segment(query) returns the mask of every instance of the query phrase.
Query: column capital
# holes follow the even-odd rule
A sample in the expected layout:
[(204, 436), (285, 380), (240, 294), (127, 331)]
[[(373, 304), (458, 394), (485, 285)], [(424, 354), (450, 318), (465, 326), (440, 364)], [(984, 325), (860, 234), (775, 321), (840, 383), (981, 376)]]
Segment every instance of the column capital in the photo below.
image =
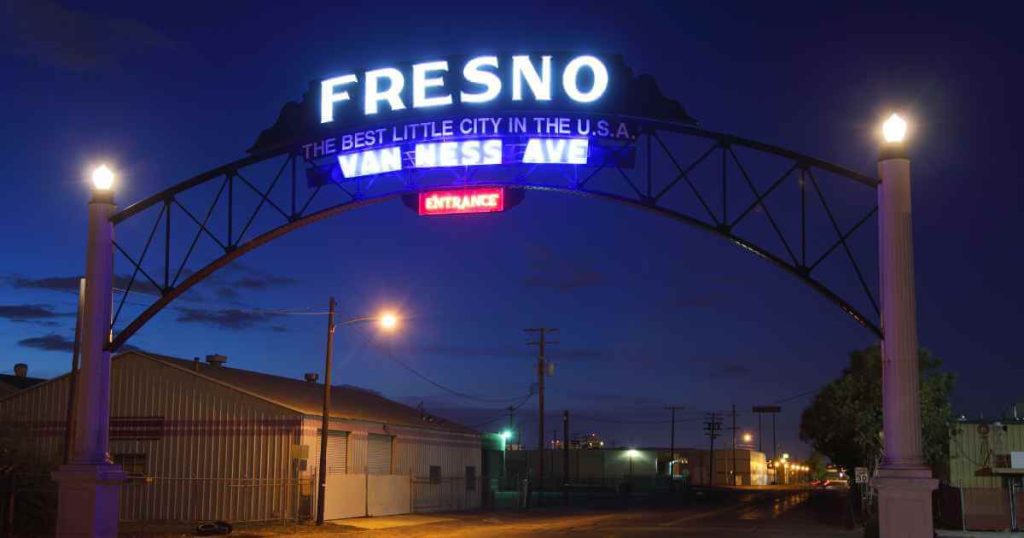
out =
[(880, 162), (888, 160), (897, 159), (909, 160), (909, 157), (905, 143), (886, 143), (880, 147), (878, 161)]

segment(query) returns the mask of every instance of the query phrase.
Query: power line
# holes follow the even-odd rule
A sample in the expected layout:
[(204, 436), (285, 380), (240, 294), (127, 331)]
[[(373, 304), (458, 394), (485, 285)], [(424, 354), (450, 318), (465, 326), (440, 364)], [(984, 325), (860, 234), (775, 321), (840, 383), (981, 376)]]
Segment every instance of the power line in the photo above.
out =
[(533, 395), (532, 391), (525, 396), (520, 396), (509, 398), (485, 398), (462, 392), (444, 385), (432, 379), (409, 365), (395, 356), (387, 346), (378, 346), (385, 354), (386, 357), (417, 377), (435, 387), (456, 396), (466, 399), (484, 403), (507, 403), (522, 400), (527, 400)]

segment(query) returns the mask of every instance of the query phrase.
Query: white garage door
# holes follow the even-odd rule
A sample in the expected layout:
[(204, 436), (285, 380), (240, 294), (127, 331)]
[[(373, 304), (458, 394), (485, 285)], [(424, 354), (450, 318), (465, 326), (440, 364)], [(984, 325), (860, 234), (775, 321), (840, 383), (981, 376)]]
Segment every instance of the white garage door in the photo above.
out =
[(368, 439), (367, 464), (367, 469), (369, 474), (391, 474), (392, 436), (388, 435), (373, 434), (369, 434)]

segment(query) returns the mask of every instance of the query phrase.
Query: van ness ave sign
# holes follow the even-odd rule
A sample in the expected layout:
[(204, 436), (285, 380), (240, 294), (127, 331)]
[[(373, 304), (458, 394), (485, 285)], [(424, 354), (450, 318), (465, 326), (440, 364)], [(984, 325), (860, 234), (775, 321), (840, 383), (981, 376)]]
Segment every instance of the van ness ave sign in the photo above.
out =
[(461, 189), (434, 191), (419, 193), (419, 215), (434, 215), (465, 214), (478, 213), (499, 212), (504, 210), (504, 187), (482, 187)]

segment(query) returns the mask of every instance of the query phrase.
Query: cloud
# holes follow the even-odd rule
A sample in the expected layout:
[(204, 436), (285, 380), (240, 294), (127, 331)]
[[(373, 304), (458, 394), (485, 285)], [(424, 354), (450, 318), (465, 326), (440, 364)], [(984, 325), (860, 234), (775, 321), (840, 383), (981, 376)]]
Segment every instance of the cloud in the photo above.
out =
[(563, 292), (571, 291), (576, 289), (600, 285), (605, 282), (604, 276), (599, 272), (593, 269), (590, 264), (572, 260), (558, 255), (551, 249), (545, 246), (537, 245), (529, 245), (528, 250), (530, 273), (524, 278), (524, 284), (529, 287), (535, 287), (548, 288)]
[(74, 341), (64, 336), (55, 333), (51, 333), (46, 335), (22, 339), (17, 342), (19, 346), (49, 351), (56, 351), (69, 352), (73, 351)]
[[(191, 308), (179, 308), (177, 322), (203, 324), (219, 328), (234, 330), (246, 329), (265, 324), (276, 318), (276, 314), (265, 312), (237, 309), (228, 309), (210, 310)], [(276, 332), (280, 332), (284, 328), (278, 325), (271, 328)]]
[(647, 408), (659, 408), (666, 405), (662, 400), (643, 395), (630, 395), (619, 393), (602, 391), (584, 390), (577, 391), (571, 390), (565, 394), (575, 400), (584, 401), (598, 402), (602, 404), (612, 404), (616, 407), (623, 405), (629, 405)]
[(279, 276), (275, 275), (249, 275), (235, 280), (232, 284), (233, 286), (251, 290), (262, 290), (277, 286), (294, 284), (296, 280), (290, 277)]
[(35, 289), (55, 291), (72, 291), (77, 293), (79, 286), (79, 277), (75, 276), (60, 277), (29, 278), (16, 275), (8, 275), (3, 278), (11, 285), (16, 288), (27, 289)]
[[(420, 354), (453, 358), (472, 358), (477, 359), (486, 358), (495, 359), (533, 357), (536, 352), (533, 348), (525, 346), (485, 346), (441, 344), (430, 344), (403, 350), (407, 353), (416, 355)], [(605, 352), (599, 349), (581, 348), (563, 348), (559, 346), (553, 346), (547, 349), (548, 356), (553, 360), (564, 359), (582, 360), (593, 359), (602, 359), (608, 356)]]
[(85, 10), (66, 7), (52, 0), (9, 0), (4, 2), (0, 19), (0, 43), (4, 50), (32, 59), (45, 66), (76, 72), (85, 72), (118, 67), (127, 58), (149, 50), (174, 48), (176, 44), (151, 26), (137, 19), (105, 16)]
[(31, 304), (23, 304), (21, 305), (0, 305), (0, 319), (5, 319), (13, 321), (26, 321), (47, 320), (54, 318), (66, 316), (71, 314), (64, 314), (53, 311), (52, 307), (47, 305)]
[[(66, 276), (31, 278), (18, 275), (7, 275), (2, 278), (10, 285), (16, 288), (78, 293), (80, 276)], [(160, 289), (152, 284), (140, 274), (131, 285), (131, 293), (138, 293), (157, 296), (161, 294)], [(128, 288), (131, 277), (127, 275), (116, 275), (113, 279), (114, 290), (124, 290)]]
[(751, 374), (752, 370), (750, 367), (744, 364), (732, 362), (716, 364), (710, 373), (710, 377), (715, 378), (730, 378), (734, 379), (747, 377)]

